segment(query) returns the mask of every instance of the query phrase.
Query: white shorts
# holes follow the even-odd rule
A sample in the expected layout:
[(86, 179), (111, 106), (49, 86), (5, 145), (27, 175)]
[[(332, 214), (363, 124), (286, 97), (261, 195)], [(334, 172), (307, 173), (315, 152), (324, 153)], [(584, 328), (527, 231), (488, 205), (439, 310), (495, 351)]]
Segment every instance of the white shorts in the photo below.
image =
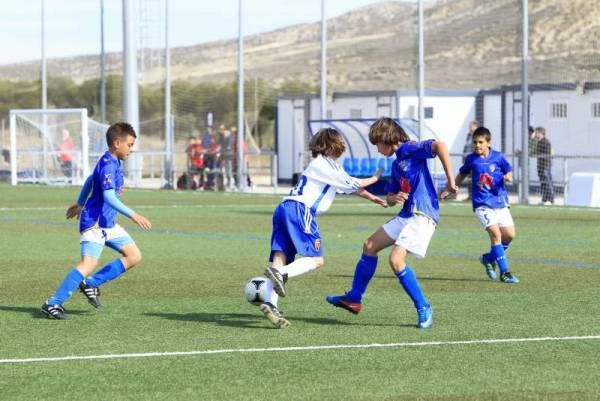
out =
[(486, 229), (491, 226), (496, 225), (500, 227), (505, 227), (514, 226), (514, 224), (510, 211), (508, 207), (497, 209), (493, 209), (486, 206), (482, 206), (475, 209), (475, 214), (483, 228)]
[(407, 218), (397, 216), (385, 223), (382, 227), (386, 233), (390, 238), (395, 239), (395, 244), (405, 249), (410, 253), (419, 258), (424, 258), (430, 241), (436, 228), (435, 222), (431, 219), (425, 216), (417, 214)]
[(82, 232), (80, 237), (81, 251), (82, 256), (90, 256), (99, 259), (103, 248), (107, 246), (115, 250), (120, 252), (123, 246), (134, 243), (133, 239), (129, 235), (124, 228), (117, 224), (111, 228), (106, 228), (94, 227)]

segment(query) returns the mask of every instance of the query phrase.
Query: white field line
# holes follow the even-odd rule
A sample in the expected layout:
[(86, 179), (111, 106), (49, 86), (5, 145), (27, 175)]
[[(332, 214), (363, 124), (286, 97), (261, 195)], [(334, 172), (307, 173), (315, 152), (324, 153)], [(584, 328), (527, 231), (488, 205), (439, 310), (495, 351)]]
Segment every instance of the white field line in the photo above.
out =
[(170, 352), (160, 352), (117, 354), (91, 355), (51, 357), (0, 359), (0, 364), (22, 364), (42, 362), (53, 362), (83, 360), (95, 360), (141, 358), (147, 358), (220, 354), (246, 353), (288, 352), (305, 351), (351, 349), (403, 348), (464, 345), (495, 344), (541, 342), (578, 341), (600, 340), (600, 335), (584, 336), (546, 337), (470, 340), (448, 341), (410, 342), (381, 344), (377, 343), (367, 344), (350, 344), (303, 346), (259, 348), (225, 349)]

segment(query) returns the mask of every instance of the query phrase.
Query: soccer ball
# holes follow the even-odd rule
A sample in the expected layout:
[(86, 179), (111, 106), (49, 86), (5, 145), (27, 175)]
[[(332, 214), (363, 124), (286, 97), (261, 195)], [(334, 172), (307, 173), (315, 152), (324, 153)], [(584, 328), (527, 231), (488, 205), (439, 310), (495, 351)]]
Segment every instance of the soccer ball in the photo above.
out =
[(268, 295), (273, 288), (271, 280), (264, 277), (254, 277), (247, 283), (244, 290), (246, 299), (253, 304), (259, 304), (266, 301)]

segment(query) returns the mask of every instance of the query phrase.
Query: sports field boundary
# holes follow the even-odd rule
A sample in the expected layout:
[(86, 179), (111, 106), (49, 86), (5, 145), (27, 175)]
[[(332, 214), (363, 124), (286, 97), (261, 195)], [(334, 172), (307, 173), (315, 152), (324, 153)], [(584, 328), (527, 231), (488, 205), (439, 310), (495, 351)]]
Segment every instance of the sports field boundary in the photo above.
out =
[(505, 344), (520, 343), (547, 342), (580, 341), (600, 340), (600, 335), (583, 336), (545, 337), (518, 338), (462, 340), (452, 341), (407, 342), (395, 343), (347, 344), (279, 347), (257, 348), (223, 349), (188, 351), (117, 354), (91, 355), (50, 357), (0, 359), (0, 364), (22, 364), (46, 362), (55, 362), (85, 360), (98, 360), (144, 358), (176, 357), (183, 356), (194, 356), (220, 354), (247, 353), (293, 352), (331, 350), (352, 349), (371, 349), (394, 348), (425, 347), (448, 346)]

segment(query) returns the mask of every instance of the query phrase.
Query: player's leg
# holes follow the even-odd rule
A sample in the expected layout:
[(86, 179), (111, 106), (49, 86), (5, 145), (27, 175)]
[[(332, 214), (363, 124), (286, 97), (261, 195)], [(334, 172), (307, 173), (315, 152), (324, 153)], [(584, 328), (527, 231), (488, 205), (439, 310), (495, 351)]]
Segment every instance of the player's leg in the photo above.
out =
[(398, 279), (402, 287), (413, 303), (417, 312), (418, 320), (417, 327), (424, 329), (432, 327), (433, 323), (433, 311), (419, 284), (413, 269), (406, 262), (406, 257), (409, 252), (416, 257), (420, 258), (424, 258), (430, 241), (436, 228), (434, 221), (426, 217), (418, 214), (407, 219), (401, 219), (401, 229), (391, 253), (389, 259), (390, 266)]
[(116, 258), (104, 266), (96, 273), (85, 278), (80, 287), (81, 292), (85, 295), (91, 305), (97, 308), (101, 306), (99, 297), (100, 293), (99, 287), (106, 282), (113, 280), (120, 276), (140, 262), (142, 258), (141, 252), (133, 240), (125, 230), (120, 225), (116, 225), (112, 229), (104, 229), (106, 237), (106, 245), (120, 253), (121, 257)]
[[(291, 324), (284, 316), (282, 312), (278, 308), (279, 295), (271, 287), (264, 302), (258, 305), (259, 308), (266, 318), (277, 328), (285, 328), (290, 326)], [(279, 268), (285, 265), (287, 261), (287, 257), (284, 252), (274, 251), (272, 257), (272, 267)]]
[(492, 209), (486, 206), (476, 208), (475, 214), (481, 225), (488, 234), (491, 243), (489, 251), (481, 255), (479, 259), (480, 262), (483, 266), (486, 274), (490, 280), (495, 280), (497, 277), (496, 270), (496, 259), (491, 248), (496, 244), (500, 244), (501, 240), (496, 209)]
[(82, 243), (82, 256), (80, 262), (71, 270), (67, 274), (53, 295), (45, 301), (41, 308), (43, 312), (47, 317), (59, 320), (63, 320), (67, 318), (63, 305), (79, 287), (87, 274), (89, 274), (96, 268), (100, 254), (102, 250), (103, 246), (98, 244), (92, 244), (91, 248), (94, 248), (94, 256), (84, 254), (84, 248), (89, 251), (90, 247), (89, 243)]
[(362, 307), (362, 298), (370, 282), (376, 271), (378, 259), (377, 255), (379, 251), (392, 245), (394, 241), (382, 226), (377, 231), (370, 236), (363, 244), (363, 252), (356, 265), (351, 288), (349, 291), (342, 295), (328, 295), (326, 298), (327, 302), (335, 306), (345, 309), (354, 314), (358, 314)]
[(508, 260), (506, 253), (512, 240), (515, 238), (516, 232), (513, 220), (509, 208), (497, 209), (497, 211), (501, 243), (504, 253), (506, 264), (504, 273), (501, 269), (501, 281), (510, 284), (519, 282), (518, 278), (509, 271)]
[[(285, 296), (285, 284), (289, 278), (295, 277), (317, 269), (324, 264), (322, 244), (318, 225), (311, 211), (302, 204), (297, 202), (284, 202), (277, 210), (273, 219), (272, 252), (284, 252), (287, 256), (288, 264), (281, 266), (271, 266), (266, 269), (265, 275), (273, 281), (275, 291), (281, 296)], [(296, 252), (302, 256), (296, 260), (293, 259)]]

